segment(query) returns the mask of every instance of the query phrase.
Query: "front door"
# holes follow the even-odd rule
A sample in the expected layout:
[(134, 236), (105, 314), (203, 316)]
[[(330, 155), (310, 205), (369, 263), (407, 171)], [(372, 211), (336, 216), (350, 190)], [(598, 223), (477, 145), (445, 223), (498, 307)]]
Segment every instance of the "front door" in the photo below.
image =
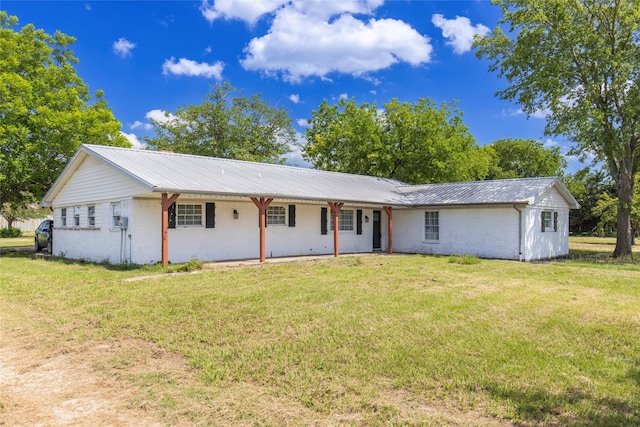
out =
[(373, 250), (381, 250), (381, 211), (373, 211)]

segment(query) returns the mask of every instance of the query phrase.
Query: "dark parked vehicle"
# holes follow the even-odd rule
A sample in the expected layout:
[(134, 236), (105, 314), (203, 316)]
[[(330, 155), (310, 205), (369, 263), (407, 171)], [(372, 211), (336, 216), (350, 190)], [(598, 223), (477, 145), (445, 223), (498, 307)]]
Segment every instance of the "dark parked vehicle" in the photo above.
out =
[(34, 246), (36, 252), (40, 252), (44, 248), (46, 247), (49, 254), (52, 254), (52, 240), (53, 220), (44, 220), (35, 231), (35, 242)]

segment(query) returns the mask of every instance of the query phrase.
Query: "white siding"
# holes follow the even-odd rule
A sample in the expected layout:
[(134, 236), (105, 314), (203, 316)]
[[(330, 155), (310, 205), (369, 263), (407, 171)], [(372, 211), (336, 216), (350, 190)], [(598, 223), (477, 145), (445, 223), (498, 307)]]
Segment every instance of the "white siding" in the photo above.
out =
[[(259, 235), (258, 208), (250, 201), (233, 201), (181, 196), (176, 203), (203, 204), (203, 225), (192, 227), (178, 227), (169, 230), (169, 262), (180, 263), (195, 259), (209, 261), (239, 259), (254, 259), (259, 257)], [(275, 257), (304, 255), (333, 254), (333, 233), (327, 223), (328, 235), (321, 235), (320, 228), (321, 208), (328, 205), (314, 204), (305, 204), (275, 200), (271, 206), (285, 206), (287, 214), (287, 225), (269, 225), (266, 229), (266, 257)], [(161, 212), (159, 200), (143, 199), (134, 199), (128, 234), (132, 262), (138, 264), (155, 263), (161, 261)], [(339, 232), (340, 253), (371, 252), (373, 243), (372, 208), (361, 208), (363, 212), (363, 234), (358, 235), (354, 224), (354, 230)], [(215, 203), (215, 228), (204, 228), (206, 202)], [(288, 211), (290, 203), (296, 205), (296, 227), (288, 227)], [(354, 209), (354, 222), (358, 207), (346, 206), (342, 209)], [(382, 212), (383, 224), (383, 237), (386, 232), (385, 216)], [(233, 218), (233, 210), (238, 211), (238, 219)], [(369, 217), (369, 223), (364, 221), (365, 216)], [(387, 244), (384, 236), (382, 244)]]
[[(525, 214), (524, 247), (524, 259), (528, 261), (533, 260), (554, 258), (564, 256), (569, 253), (569, 244), (568, 240), (569, 230), (569, 208), (567, 202), (555, 189), (551, 189), (551, 191), (535, 205), (527, 207)], [(542, 211), (558, 212), (558, 226), (557, 230), (549, 229), (542, 231)]]
[(100, 161), (92, 157), (87, 157), (73, 175), (56, 196), (54, 203), (54, 207), (59, 207), (72, 206), (84, 202), (115, 200), (123, 198), (129, 198), (133, 196), (148, 193), (146, 189), (121, 173)]
[[(128, 232), (112, 225), (112, 202), (104, 202), (95, 204), (95, 212), (96, 226), (90, 227), (87, 223), (87, 205), (81, 205), (80, 227), (73, 226), (72, 212), (67, 207), (67, 226), (61, 226), (61, 209), (55, 208), (54, 212), (53, 251), (55, 255), (73, 259), (79, 259), (96, 262), (108, 262), (116, 264), (128, 261), (130, 245), (128, 239)], [(133, 203), (131, 199), (124, 199), (120, 201), (122, 209), (122, 216), (131, 216)]]
[[(393, 247), (395, 252), (451, 255), (455, 254), (466, 255), (474, 255), (478, 257), (519, 260), (519, 218), (518, 213), (513, 207), (496, 207), (466, 208), (426, 208), (402, 210), (395, 210), (393, 216), (394, 224)], [(425, 211), (439, 211), (439, 241), (425, 241)]]

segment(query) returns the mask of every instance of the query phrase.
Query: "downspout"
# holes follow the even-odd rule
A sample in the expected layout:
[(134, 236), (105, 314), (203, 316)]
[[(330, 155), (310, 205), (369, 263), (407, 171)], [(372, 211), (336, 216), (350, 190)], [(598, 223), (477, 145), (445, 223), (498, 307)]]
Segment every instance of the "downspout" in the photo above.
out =
[(513, 207), (518, 213), (518, 218), (519, 244), (518, 249), (519, 247), (519, 261), (523, 261), (524, 258), (523, 253), (523, 249), (522, 242), (523, 244), (522, 229), (522, 212), (514, 203)]

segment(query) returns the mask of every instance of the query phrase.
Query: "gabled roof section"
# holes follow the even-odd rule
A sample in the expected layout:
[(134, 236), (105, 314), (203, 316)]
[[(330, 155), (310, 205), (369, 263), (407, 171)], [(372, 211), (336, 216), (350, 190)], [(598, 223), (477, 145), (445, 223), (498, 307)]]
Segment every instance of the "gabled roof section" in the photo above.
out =
[(551, 188), (555, 188), (567, 202), (571, 209), (577, 209), (581, 206), (557, 177), (545, 177), (541, 178), (533, 178), (494, 180), (440, 184), (412, 185), (401, 186), (397, 189), (407, 198), (407, 202), (414, 206), (446, 206), (469, 205), (504, 204), (536, 204), (550, 192)]
[(204, 194), (228, 196), (265, 197), (319, 201), (330, 201), (401, 205), (405, 203), (404, 197), (396, 190), (397, 186), (406, 184), (397, 180), (288, 166), (146, 150), (93, 145), (83, 145), (42, 201), (50, 201), (55, 195), (57, 185), (62, 185), (77, 168), (74, 163), (81, 160), (83, 155), (90, 155), (149, 189), (150, 193), (165, 192), (187, 194)]
[(276, 199), (286, 199), (387, 205), (401, 207), (476, 205), (505, 204), (535, 204), (543, 198), (554, 188), (563, 196), (573, 210), (581, 206), (556, 177), (449, 183), (445, 184), (411, 185), (391, 179), (324, 171), (314, 169), (165, 152), (93, 145), (82, 145), (42, 200), (43, 206), (50, 206), (58, 193), (88, 156), (95, 158), (136, 182), (152, 193), (200, 194), (239, 197), (268, 197)]

